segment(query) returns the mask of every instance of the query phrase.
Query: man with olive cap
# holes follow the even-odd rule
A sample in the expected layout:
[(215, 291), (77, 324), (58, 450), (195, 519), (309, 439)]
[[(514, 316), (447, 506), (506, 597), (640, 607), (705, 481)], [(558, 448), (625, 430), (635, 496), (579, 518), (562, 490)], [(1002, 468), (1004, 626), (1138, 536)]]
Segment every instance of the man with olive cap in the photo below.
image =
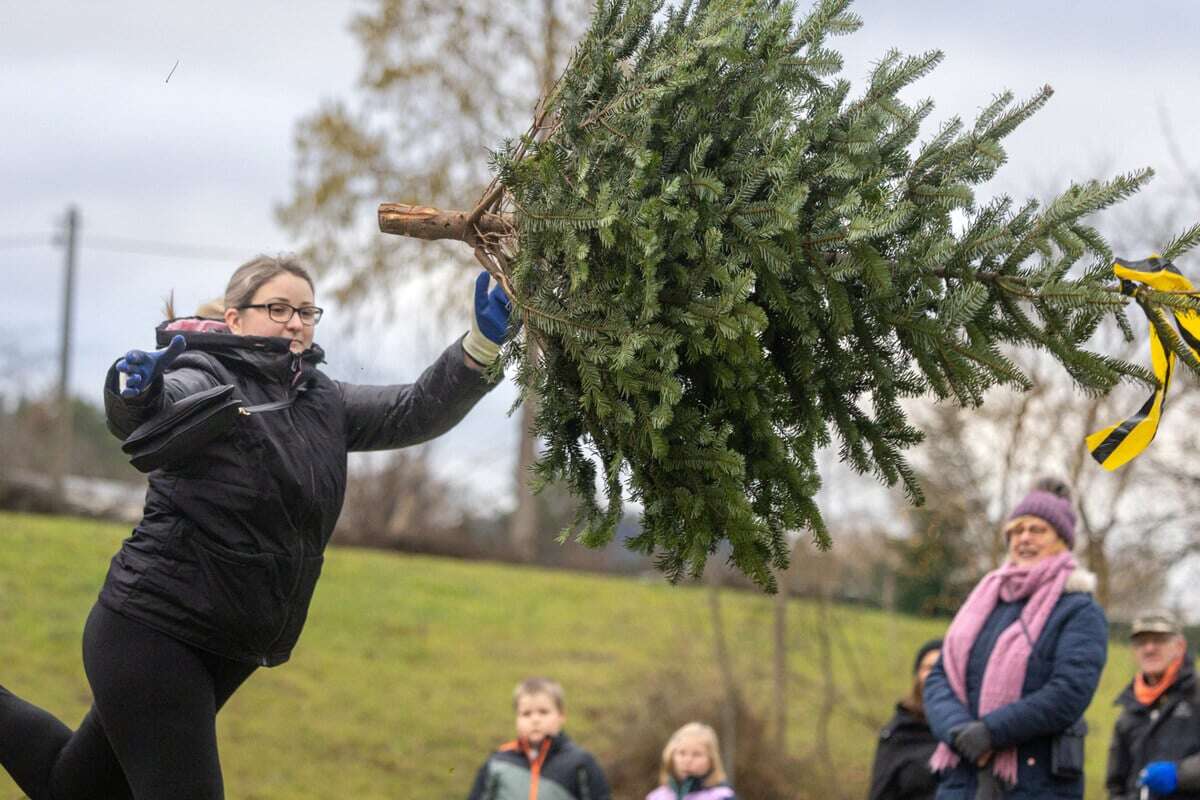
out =
[(1153, 610), (1138, 616), (1131, 625), (1131, 642), (1138, 670), (1133, 680), (1116, 701), (1123, 709), (1117, 721), (1109, 752), (1107, 782), (1110, 800), (1135, 800), (1146, 797), (1166, 797), (1200, 800), (1200, 690), (1181, 624), (1173, 613), (1165, 610)]

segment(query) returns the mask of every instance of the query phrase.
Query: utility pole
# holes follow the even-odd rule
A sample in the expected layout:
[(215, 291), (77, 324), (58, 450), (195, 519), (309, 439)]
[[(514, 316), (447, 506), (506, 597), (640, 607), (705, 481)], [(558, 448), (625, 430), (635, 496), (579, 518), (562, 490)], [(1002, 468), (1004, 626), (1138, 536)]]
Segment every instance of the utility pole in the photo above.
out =
[(72, 315), (79, 221), (79, 213), (75, 205), (67, 209), (65, 221), (65, 236), (59, 241), (65, 246), (65, 263), (61, 328), (60, 368), (57, 394), (58, 440), (54, 461), (53, 488), (55, 498), (60, 507), (65, 507), (65, 476), (69, 465), (73, 439), (73, 422), (70, 403), (69, 384), (70, 357), (72, 346)]

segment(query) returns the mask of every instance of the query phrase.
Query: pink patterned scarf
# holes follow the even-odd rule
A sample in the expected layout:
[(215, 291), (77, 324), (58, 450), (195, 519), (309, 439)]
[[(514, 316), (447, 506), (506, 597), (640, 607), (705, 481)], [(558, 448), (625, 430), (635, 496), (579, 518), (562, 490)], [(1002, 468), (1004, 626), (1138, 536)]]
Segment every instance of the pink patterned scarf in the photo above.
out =
[(170, 332), (183, 331), (206, 333), (210, 332), (223, 333), (230, 333), (229, 329), (225, 322), (220, 320), (198, 317), (187, 317), (173, 320), (166, 326), (165, 330)]
[[(941, 654), (943, 668), (955, 696), (966, 706), (966, 668), (972, 647), (989, 616), (999, 601), (1008, 602), (1028, 598), (1019, 618), (999, 635), (985, 667), (979, 699), (979, 717), (1020, 699), (1030, 654), (1063, 590), (1068, 577), (1077, 565), (1071, 553), (1063, 552), (1026, 568), (1008, 564), (987, 574), (977, 585), (954, 618), (944, 639)], [(992, 771), (1010, 787), (1017, 784), (1017, 754), (1014, 746), (992, 755)], [(936, 773), (954, 767), (959, 763), (959, 756), (945, 743), (940, 743), (930, 761), (931, 767)]]

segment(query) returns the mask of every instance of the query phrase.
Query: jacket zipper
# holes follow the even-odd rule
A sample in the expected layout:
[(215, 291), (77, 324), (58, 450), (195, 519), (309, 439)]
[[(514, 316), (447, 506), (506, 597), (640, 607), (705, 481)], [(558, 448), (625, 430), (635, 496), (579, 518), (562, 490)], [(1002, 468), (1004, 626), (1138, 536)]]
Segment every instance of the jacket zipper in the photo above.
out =
[(538, 800), (539, 794), (539, 781), (542, 767), (544, 764), (550, 748), (552, 744), (549, 736), (545, 737), (539, 747), (539, 752), (536, 758), (531, 762), (531, 780), (528, 798), (530, 800)]
[[(286, 632), (291, 615), (293, 598), (303, 576), (304, 562), (303, 544), (301, 541), (301, 551), (294, 580), (284, 600), (284, 618), (276, 634), (268, 645), (267, 652), (259, 657), (259, 662), (263, 667), (268, 666), (270, 661), (269, 654), (273, 646), (282, 636)], [(288, 399), (302, 374), (302, 359), (300, 354), (293, 354), (291, 361), (291, 380), (285, 383), (285, 393), (284, 400)], [(238, 409), (241, 414), (248, 416), (252, 413), (243, 407)], [(286, 409), (291, 421), (291, 411), (290, 407)], [(294, 428), (294, 419), (292, 423)]]

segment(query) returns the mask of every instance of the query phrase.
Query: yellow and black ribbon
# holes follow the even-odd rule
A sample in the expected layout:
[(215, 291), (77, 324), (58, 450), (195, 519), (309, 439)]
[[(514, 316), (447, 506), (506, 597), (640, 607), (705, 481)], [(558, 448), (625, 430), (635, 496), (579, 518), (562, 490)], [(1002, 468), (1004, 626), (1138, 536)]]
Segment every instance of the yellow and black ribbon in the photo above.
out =
[[(1151, 322), (1150, 335), (1152, 370), (1158, 381), (1158, 387), (1135, 414), (1121, 422), (1087, 436), (1086, 442), (1093, 458), (1108, 470), (1115, 470), (1139, 455), (1155, 437), (1165, 403), (1165, 398), (1175, 366), (1177, 355), (1163, 343), (1155, 327)], [(1142, 261), (1130, 262), (1119, 259), (1114, 262), (1113, 271), (1121, 280), (1121, 293), (1132, 296), (1140, 283), (1158, 291), (1194, 292), (1193, 284), (1168, 261), (1153, 256)], [(1193, 311), (1171, 311), (1182, 341), (1200, 359), (1200, 315)]]

